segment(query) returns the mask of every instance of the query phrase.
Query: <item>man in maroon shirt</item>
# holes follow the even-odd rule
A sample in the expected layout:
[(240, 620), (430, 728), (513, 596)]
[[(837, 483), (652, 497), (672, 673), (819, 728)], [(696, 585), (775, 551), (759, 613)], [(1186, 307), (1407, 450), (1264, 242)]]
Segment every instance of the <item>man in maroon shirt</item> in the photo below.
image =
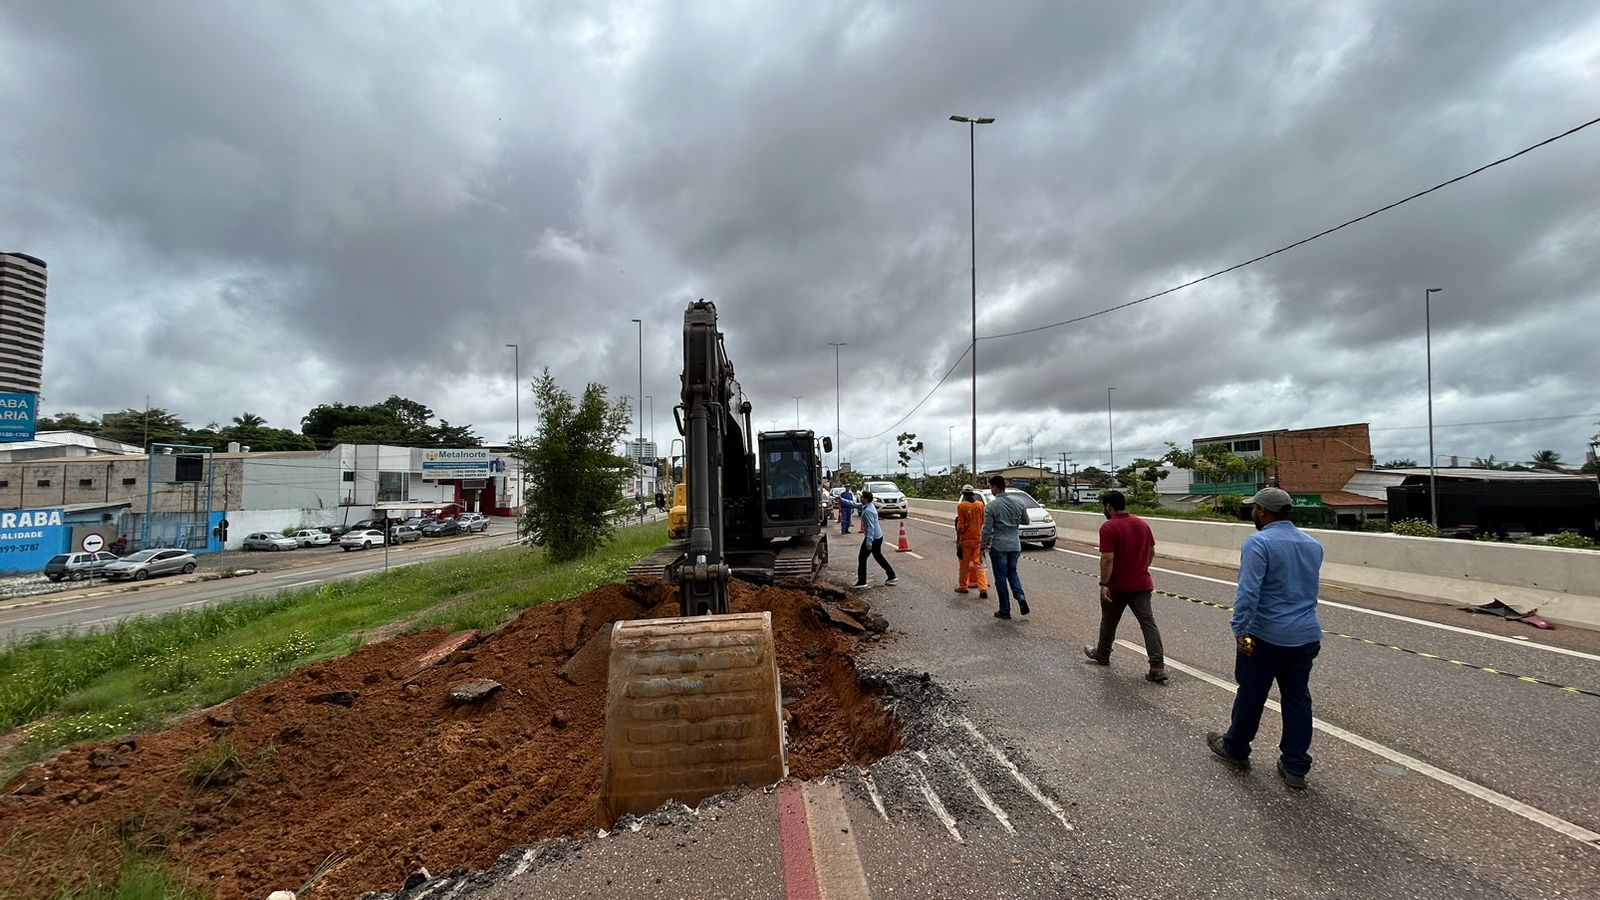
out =
[(1121, 492), (1113, 490), (1100, 494), (1105, 521), (1099, 531), (1101, 620), (1097, 645), (1084, 646), (1083, 651), (1091, 662), (1108, 666), (1116, 631), (1124, 610), (1131, 608), (1143, 633), (1150, 668), (1146, 679), (1159, 684), (1167, 680), (1162, 643), (1151, 609), (1153, 583), (1149, 570), (1154, 554), (1154, 536), (1145, 521), (1126, 512), (1126, 498)]

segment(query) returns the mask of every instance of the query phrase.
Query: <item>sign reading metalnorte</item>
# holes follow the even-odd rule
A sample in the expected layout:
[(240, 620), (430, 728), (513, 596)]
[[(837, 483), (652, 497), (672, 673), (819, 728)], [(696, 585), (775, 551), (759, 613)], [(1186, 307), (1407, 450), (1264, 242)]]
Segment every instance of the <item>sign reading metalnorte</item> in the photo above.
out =
[(35, 429), (36, 395), (31, 393), (6, 392), (0, 394), (0, 442), (30, 441), (34, 439)]
[(422, 451), (422, 478), (428, 480), (484, 479), (490, 476), (490, 451), (486, 448), (465, 448), (461, 449), (426, 449)]

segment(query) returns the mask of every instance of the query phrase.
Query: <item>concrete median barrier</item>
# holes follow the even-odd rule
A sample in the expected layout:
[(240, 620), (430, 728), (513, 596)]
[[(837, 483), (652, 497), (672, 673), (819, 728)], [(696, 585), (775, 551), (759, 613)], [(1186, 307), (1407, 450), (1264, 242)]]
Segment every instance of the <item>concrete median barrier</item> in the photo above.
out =
[[(1551, 621), (1600, 629), (1600, 551), (1313, 529), (1307, 529), (1325, 547), (1323, 581), (1405, 598), (1460, 606), (1482, 604), (1497, 599), (1523, 610), (1536, 608)], [(1249, 523), (1214, 522), (1180, 519), (1148, 518), (1160, 556), (1187, 561), (1237, 567), (1241, 543), (1255, 528)], [(1060, 540), (1094, 544), (1103, 518), (1099, 512), (1052, 509)], [(955, 502), (911, 500), (913, 513), (941, 520), (954, 520)]]

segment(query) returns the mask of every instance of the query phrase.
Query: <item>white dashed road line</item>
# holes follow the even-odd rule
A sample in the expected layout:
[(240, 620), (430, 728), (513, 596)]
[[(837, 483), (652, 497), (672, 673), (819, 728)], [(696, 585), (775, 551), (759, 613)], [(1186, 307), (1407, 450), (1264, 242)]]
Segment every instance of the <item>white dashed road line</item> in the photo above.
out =
[[(1414, 771), (1429, 778), (1583, 843), (1595, 849), (1600, 849), (1600, 834), (1379, 743), (1317, 718), (1313, 718), (1314, 729)], [(1169, 656), (1163, 661), (1168, 666), (1231, 693), (1236, 693), (1237, 686), (1201, 670), (1174, 660)], [(1130, 641), (1119, 639), (1115, 643), (1142, 655), (1148, 655), (1143, 647)], [(1266, 706), (1275, 711), (1282, 710), (1277, 702), (1269, 699)]]

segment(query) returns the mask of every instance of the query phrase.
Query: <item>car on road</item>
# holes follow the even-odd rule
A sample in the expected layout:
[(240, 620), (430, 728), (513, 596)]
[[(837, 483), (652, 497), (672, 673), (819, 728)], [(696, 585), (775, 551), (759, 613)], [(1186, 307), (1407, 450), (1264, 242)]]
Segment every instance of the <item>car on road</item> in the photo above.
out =
[[(1007, 494), (1016, 497), (1028, 510), (1029, 522), (1019, 529), (1019, 538), (1024, 543), (1035, 543), (1046, 549), (1053, 549), (1057, 542), (1057, 531), (1054, 519), (1050, 512), (1031, 495), (1021, 490), (1006, 490)], [(978, 492), (979, 496), (986, 504), (992, 500), (992, 493), (986, 489)]]
[(464, 533), (479, 532), (485, 532), (490, 524), (487, 516), (479, 513), (468, 512), (462, 514), (457, 521)]
[(339, 544), (343, 550), (348, 551), (362, 549), (368, 549), (375, 546), (383, 546), (385, 542), (385, 537), (382, 531), (370, 528), (350, 531), (340, 538)]
[(390, 528), (390, 538), (392, 543), (399, 544), (411, 543), (420, 540), (422, 536), (421, 529), (411, 525), (402, 524)]
[(299, 547), (327, 546), (333, 544), (333, 536), (319, 529), (303, 529), (293, 532), (290, 536)]
[(866, 483), (865, 490), (873, 494), (873, 504), (878, 508), (880, 517), (890, 517), (897, 516), (903, 519), (909, 516), (909, 503), (901, 489), (894, 482), (874, 481)]
[(197, 561), (193, 554), (185, 550), (174, 548), (154, 548), (137, 552), (105, 565), (101, 571), (104, 576), (114, 580), (129, 579), (141, 581), (155, 575), (180, 574), (191, 574), (197, 567)]
[(63, 580), (78, 581), (93, 576), (98, 576), (106, 565), (119, 559), (115, 554), (105, 551), (93, 553), (81, 553), (59, 554), (51, 558), (45, 565), (44, 573), (50, 581), (57, 582)]
[(458, 521), (454, 519), (442, 519), (421, 527), (422, 535), (428, 537), (439, 537), (455, 535), (461, 533), (461, 527)]
[(300, 545), (295, 538), (268, 532), (255, 532), (246, 536), (241, 544), (243, 550), (279, 551), (296, 549)]

